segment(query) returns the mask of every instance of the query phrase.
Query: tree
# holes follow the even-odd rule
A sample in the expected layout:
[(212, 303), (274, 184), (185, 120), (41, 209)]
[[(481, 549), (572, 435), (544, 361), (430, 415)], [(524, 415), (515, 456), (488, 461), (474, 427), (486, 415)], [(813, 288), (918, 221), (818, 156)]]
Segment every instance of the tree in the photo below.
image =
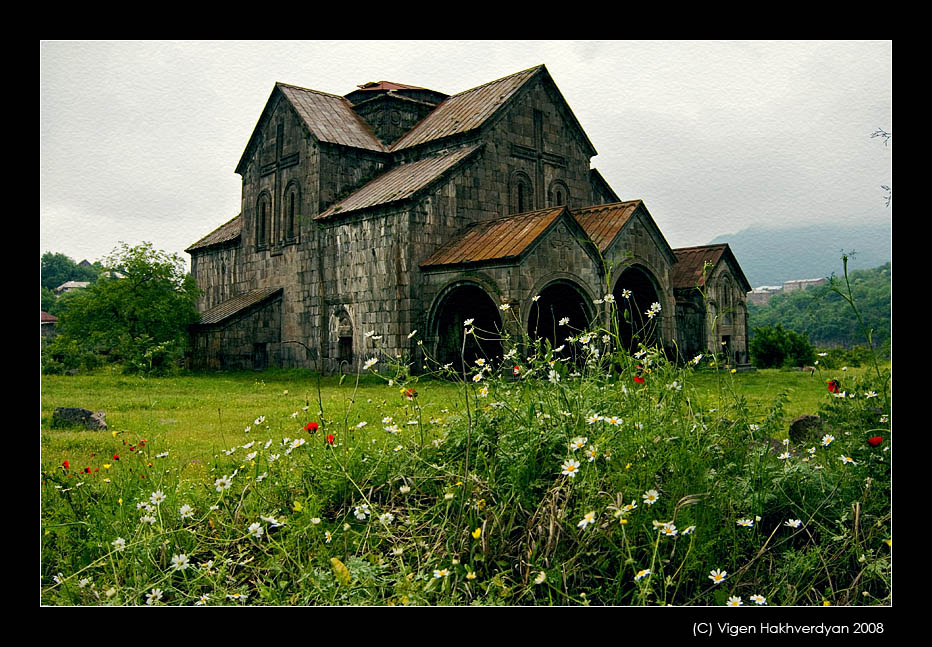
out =
[(187, 326), (199, 320), (196, 305), (198, 293), (193, 277), (185, 273), (183, 258), (154, 249), (151, 244), (145, 242), (134, 247), (122, 243), (104, 262), (105, 269), (118, 272), (123, 278), (103, 279), (85, 289), (71, 294), (57, 324), (62, 335), (79, 343), (82, 348), (94, 350), (123, 361), (126, 371), (146, 371), (167, 369), (183, 354)]

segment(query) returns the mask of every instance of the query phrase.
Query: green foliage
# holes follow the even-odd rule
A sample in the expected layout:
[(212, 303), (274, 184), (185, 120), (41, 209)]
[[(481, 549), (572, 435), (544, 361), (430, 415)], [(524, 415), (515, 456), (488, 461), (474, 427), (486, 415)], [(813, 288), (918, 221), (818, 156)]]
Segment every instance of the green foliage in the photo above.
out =
[(41, 358), (43, 374), (50, 375), (67, 373), (77, 371), (89, 371), (101, 365), (101, 360), (100, 356), (84, 347), (76, 340), (68, 336), (58, 335), (49, 340), (42, 340), (42, 353)]
[[(705, 373), (701, 390), (693, 368), (669, 363), (658, 349), (641, 347), (634, 356), (616, 351), (611, 331), (569, 331), (564, 350), (503, 339), (504, 358), (480, 358), (458, 377), (423, 354), (415, 359), (443, 381), (411, 376), (409, 358), (380, 354), (376, 374), (325, 385), (303, 373), (199, 377), (198, 389), (187, 378), (95, 377), (52, 380), (99, 389), (102, 382), (119, 387), (126, 416), (113, 435), (54, 430), (43, 432), (41, 597), (44, 604), (295, 605), (711, 605), (760, 594), (771, 605), (890, 604), (889, 410), (882, 395), (887, 383), (853, 369), (841, 378), (844, 396), (818, 388), (825, 405), (820, 413), (832, 438), (794, 446), (775, 440), (786, 436), (788, 396), (772, 388), (769, 408), (752, 407), (742, 391), (742, 374)], [(162, 426), (167, 413), (195, 406), (210, 410), (215, 418), (198, 437), (201, 449), (168, 441)], [(709, 576), (720, 570), (728, 574), (717, 584)], [(198, 405), (182, 403), (196, 389)], [(463, 335), (487, 334), (464, 327)]]
[[(820, 365), (826, 369), (840, 369), (843, 367), (858, 367), (870, 365), (876, 357), (876, 353), (871, 351), (866, 345), (855, 345), (849, 349), (843, 348), (833, 348), (821, 350), (817, 354)], [(879, 354), (883, 354), (882, 350)]]
[(124, 277), (103, 279), (83, 290), (72, 292), (61, 299), (63, 309), (59, 315), (58, 329), (62, 338), (61, 346), (77, 343), (84, 351), (102, 353), (121, 361), (128, 372), (171, 371), (183, 353), (186, 327), (198, 319), (196, 308), (197, 291), (193, 278), (185, 274), (183, 259), (154, 249), (148, 242), (134, 247), (123, 244), (106, 261), (106, 267), (120, 272)]
[[(814, 345), (824, 347), (840, 346), (848, 348), (865, 342), (863, 331), (856, 318), (852, 317), (850, 304), (831, 284), (775, 295), (764, 305), (748, 304), (749, 328), (754, 329), (768, 327), (772, 328), (779, 324), (804, 336)], [(874, 331), (875, 345), (889, 354), (889, 341), (891, 334), (891, 300), (892, 272), (891, 263), (869, 270), (856, 270), (851, 272), (850, 281), (852, 296), (857, 303), (866, 325)]]
[(801, 335), (792, 330), (783, 330), (782, 325), (778, 324), (774, 328), (766, 327), (754, 329), (754, 333), (749, 342), (749, 351), (753, 364), (760, 368), (775, 368), (811, 365), (815, 360), (815, 354), (814, 350), (807, 340)]
[(96, 262), (90, 267), (79, 265), (72, 259), (64, 254), (48, 252), (42, 255), (40, 262), (40, 287), (49, 290), (53, 290), (68, 281), (95, 282), (102, 268), (100, 263)]

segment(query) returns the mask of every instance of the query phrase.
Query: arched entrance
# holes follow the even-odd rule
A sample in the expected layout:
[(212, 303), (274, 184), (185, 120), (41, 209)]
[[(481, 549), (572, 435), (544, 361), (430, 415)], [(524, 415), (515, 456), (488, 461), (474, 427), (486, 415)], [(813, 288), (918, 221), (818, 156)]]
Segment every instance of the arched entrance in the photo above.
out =
[(566, 344), (566, 338), (588, 328), (592, 319), (592, 309), (585, 294), (573, 283), (560, 281), (550, 284), (540, 291), (538, 300), (532, 303), (528, 323), (528, 333), (532, 339), (540, 338), (549, 341), (553, 348)]
[(641, 342), (649, 346), (657, 345), (659, 339), (660, 313), (652, 318), (647, 314), (652, 305), (660, 301), (652, 276), (646, 269), (638, 266), (631, 266), (623, 271), (616, 282), (613, 293), (617, 310), (620, 342), (624, 351), (633, 352)]
[[(436, 359), (442, 365), (451, 364), (460, 373), (463, 369), (463, 360), (468, 367), (474, 365), (476, 359), (481, 358), (490, 359), (502, 355), (501, 336), (502, 323), (497, 306), (480, 286), (470, 283), (453, 286), (438, 301), (433, 318), (433, 331), (437, 338)], [(475, 328), (475, 334), (466, 336), (464, 345), (464, 332), (469, 328), (463, 324), (469, 319), (473, 320), (469, 327)]]

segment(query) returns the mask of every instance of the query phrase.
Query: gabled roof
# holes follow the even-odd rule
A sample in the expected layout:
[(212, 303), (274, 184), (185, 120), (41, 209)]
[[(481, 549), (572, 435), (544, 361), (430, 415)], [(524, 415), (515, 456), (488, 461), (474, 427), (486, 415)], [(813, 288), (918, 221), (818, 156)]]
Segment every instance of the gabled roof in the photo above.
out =
[[(544, 65), (540, 65), (479, 86), (452, 96), (446, 99), (412, 129), (391, 146), (391, 151), (397, 151), (435, 140), (472, 131), (478, 129), (500, 112), (502, 107), (509, 103), (531, 80), (540, 77), (546, 79), (558, 95), (560, 94)], [(595, 150), (569, 106), (562, 100), (567, 118), (575, 124), (588, 147), (591, 154), (595, 155)]]
[(337, 215), (402, 201), (412, 197), (451, 170), (481, 148), (480, 143), (441, 152), (416, 161), (397, 166), (383, 173), (341, 201), (333, 205), (315, 218), (324, 219)]
[(638, 206), (643, 203), (639, 200), (591, 206), (572, 210), (573, 215), (599, 249), (603, 253), (615, 239), (623, 227), (628, 222)]
[[(517, 259), (526, 253), (561, 219), (565, 219), (572, 229), (578, 229), (577, 223), (572, 220), (566, 207), (560, 206), (474, 223), (456, 234), (427, 259), (420, 264), (420, 268), (426, 268), (492, 262), (501, 262)], [(578, 235), (583, 236), (581, 230)]]
[(344, 97), (281, 83), (276, 83), (235, 171), (241, 174), (244, 170), (262, 126), (270, 114), (277, 94), (283, 96), (293, 108), (310, 132), (318, 141), (367, 150), (382, 152), (386, 150), (363, 119), (354, 111), (350, 102)]
[(705, 262), (711, 263), (713, 270), (723, 259), (731, 263), (731, 272), (743, 285), (746, 292), (751, 292), (752, 288), (742, 271), (736, 258), (727, 243), (673, 249), (677, 263), (673, 266), (672, 281), (674, 289), (686, 289), (698, 287), (704, 287), (706, 277), (711, 273), (711, 269), (704, 273)]
[(675, 263), (676, 259), (672, 250), (641, 199), (633, 201), (619, 202), (574, 209), (572, 213), (586, 232), (598, 246), (601, 252), (605, 252), (620, 235), (637, 214), (660, 242), (660, 251), (666, 255), (670, 264)]
[(234, 241), (238, 239), (241, 233), (242, 225), (241, 214), (233, 218), (190, 246), (185, 250), (187, 253), (225, 243)]
[(529, 80), (545, 68), (541, 65), (485, 84), (450, 97), (444, 101), (410, 131), (404, 135), (392, 146), (392, 150), (400, 150), (440, 138), (470, 131), (479, 127), (503, 105)]
[(202, 313), (201, 318), (197, 325), (211, 325), (220, 323), (266, 301), (282, 293), (282, 288), (261, 288), (243, 293), (213, 307)]

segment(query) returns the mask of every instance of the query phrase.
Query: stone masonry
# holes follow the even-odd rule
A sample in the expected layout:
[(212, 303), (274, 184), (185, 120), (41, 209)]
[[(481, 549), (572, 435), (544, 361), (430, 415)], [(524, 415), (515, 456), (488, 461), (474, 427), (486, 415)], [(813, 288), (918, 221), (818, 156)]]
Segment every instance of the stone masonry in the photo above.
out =
[(449, 345), (451, 322), (462, 313), (482, 312), (490, 327), (543, 330), (565, 315), (577, 329), (601, 320), (605, 296), (631, 291), (641, 312), (657, 302), (661, 309), (650, 340), (631, 330), (629, 341), (659, 343), (673, 352), (684, 334), (696, 349), (718, 348), (725, 337), (734, 361), (747, 361), (745, 298), (750, 289), (733, 255), (709, 246), (705, 255), (714, 268), (705, 285), (723, 315), (713, 327), (702, 317), (678, 312), (707, 311), (709, 300), (697, 299), (696, 271), (678, 271), (704, 254), (699, 251), (683, 260), (668, 244), (642, 201), (621, 201), (589, 161), (597, 153), (543, 65), (453, 95), (396, 83), (367, 83), (344, 97), (276, 83), (235, 171), (242, 176), (241, 213), (191, 246), (192, 272), (204, 293), (199, 304), (203, 321), (190, 329), (189, 364), (196, 369), (260, 369), (272, 366), (305, 367), (325, 372), (355, 369), (375, 353), (373, 335), (390, 355), (436, 353)]

